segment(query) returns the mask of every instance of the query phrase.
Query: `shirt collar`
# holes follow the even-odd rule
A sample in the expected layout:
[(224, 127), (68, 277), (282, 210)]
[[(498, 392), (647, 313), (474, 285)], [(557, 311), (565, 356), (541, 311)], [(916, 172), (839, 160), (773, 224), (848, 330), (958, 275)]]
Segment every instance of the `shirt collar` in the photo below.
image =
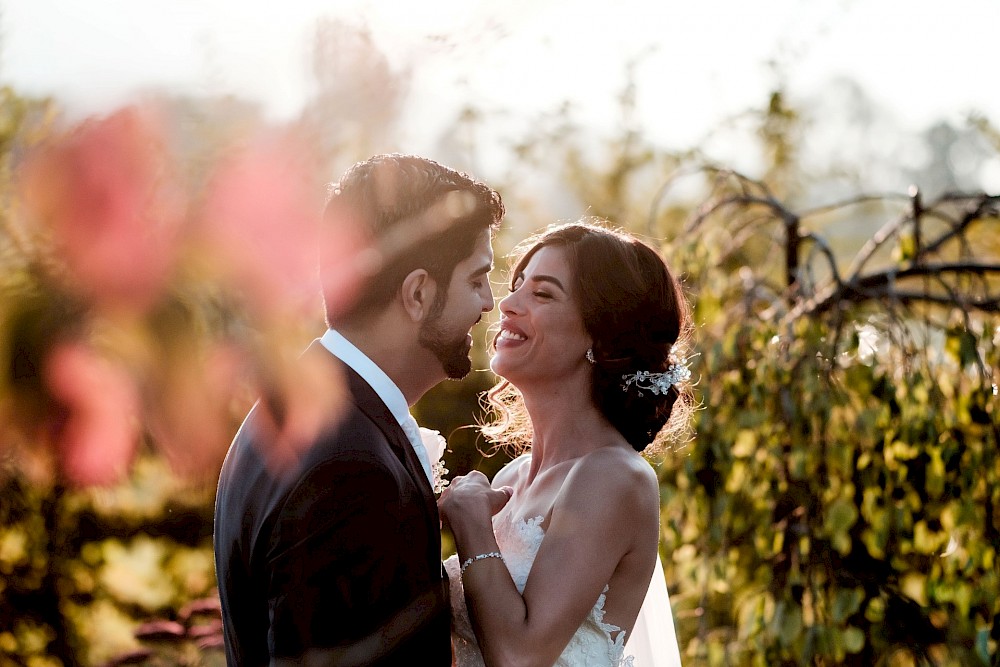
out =
[(383, 370), (352, 343), (341, 334), (333, 329), (328, 329), (319, 341), (327, 350), (356, 372), (368, 383), (389, 409), (397, 421), (402, 425), (410, 416), (408, 405), (402, 392)]

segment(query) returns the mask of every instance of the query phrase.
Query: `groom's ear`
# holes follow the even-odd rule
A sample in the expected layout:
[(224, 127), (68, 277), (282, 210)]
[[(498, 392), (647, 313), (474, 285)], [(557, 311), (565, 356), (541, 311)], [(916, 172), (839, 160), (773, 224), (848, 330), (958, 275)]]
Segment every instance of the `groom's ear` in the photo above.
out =
[(400, 291), (400, 297), (403, 308), (413, 322), (422, 322), (429, 313), (436, 295), (437, 283), (425, 269), (414, 269), (403, 280)]

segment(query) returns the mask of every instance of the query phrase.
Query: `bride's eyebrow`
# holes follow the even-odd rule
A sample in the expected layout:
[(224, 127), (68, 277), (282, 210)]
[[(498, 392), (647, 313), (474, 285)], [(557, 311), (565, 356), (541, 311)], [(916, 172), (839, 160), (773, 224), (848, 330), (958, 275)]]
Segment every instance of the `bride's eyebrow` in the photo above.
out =
[[(534, 283), (546, 282), (552, 284), (564, 293), (566, 293), (566, 289), (558, 278), (545, 274), (539, 274), (531, 277), (530, 280)], [(523, 280), (523, 273), (521, 277)]]

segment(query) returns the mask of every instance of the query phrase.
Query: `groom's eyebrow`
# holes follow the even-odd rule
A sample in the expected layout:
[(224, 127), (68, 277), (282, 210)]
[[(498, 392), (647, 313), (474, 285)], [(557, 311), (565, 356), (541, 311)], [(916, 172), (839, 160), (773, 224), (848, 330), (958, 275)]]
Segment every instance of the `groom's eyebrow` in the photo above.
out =
[(470, 277), (477, 278), (487, 274), (491, 272), (493, 268), (492, 263), (487, 263), (477, 269), (470, 274)]

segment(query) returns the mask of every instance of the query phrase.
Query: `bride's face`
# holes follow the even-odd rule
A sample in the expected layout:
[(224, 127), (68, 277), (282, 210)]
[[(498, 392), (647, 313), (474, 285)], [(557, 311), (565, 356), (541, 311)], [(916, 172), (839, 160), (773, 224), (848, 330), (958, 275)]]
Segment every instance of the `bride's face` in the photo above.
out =
[(592, 342), (585, 329), (574, 290), (573, 276), (563, 248), (556, 246), (546, 246), (534, 253), (520, 274), (514, 276), (511, 293), (500, 301), (500, 331), (494, 342), (495, 353), (490, 364), (493, 371), (521, 388), (533, 380), (550, 380), (555, 377), (565, 378), (587, 366), (585, 355)]

